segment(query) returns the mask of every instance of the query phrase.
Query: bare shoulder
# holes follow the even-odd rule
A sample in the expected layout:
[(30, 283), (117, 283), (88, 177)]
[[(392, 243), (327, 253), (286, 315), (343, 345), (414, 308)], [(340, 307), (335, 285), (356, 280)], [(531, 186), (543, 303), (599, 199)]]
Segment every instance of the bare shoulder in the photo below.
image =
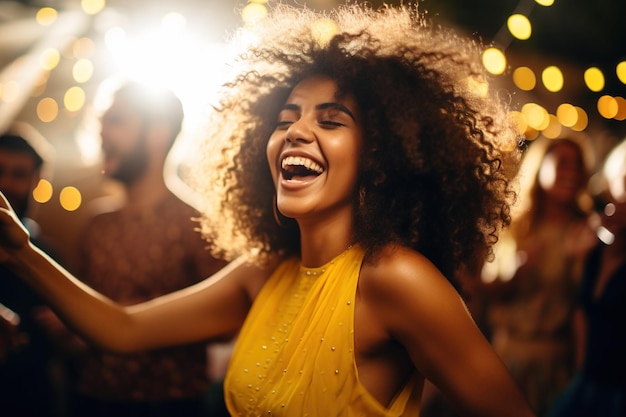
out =
[(365, 297), (367, 295), (391, 298), (396, 301), (409, 297), (414, 301), (424, 298), (432, 299), (434, 295), (449, 296), (454, 296), (458, 295), (450, 283), (429, 259), (420, 253), (405, 247), (389, 246), (363, 265), (359, 282), (359, 289)]
[(388, 247), (377, 257), (363, 265), (358, 287), (359, 299), (368, 316), (375, 317), (383, 330), (391, 337), (415, 348), (422, 346), (443, 328), (451, 328), (471, 320), (466, 306), (460, 295), (443, 274), (423, 255), (409, 248), (397, 247)]

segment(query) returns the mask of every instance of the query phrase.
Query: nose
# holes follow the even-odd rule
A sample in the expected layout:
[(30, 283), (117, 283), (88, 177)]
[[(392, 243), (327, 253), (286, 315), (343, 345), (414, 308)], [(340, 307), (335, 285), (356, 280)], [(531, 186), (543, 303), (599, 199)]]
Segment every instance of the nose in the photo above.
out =
[(285, 142), (290, 143), (309, 143), (315, 140), (315, 136), (313, 132), (309, 127), (306, 121), (302, 119), (300, 119), (288, 125), (289, 127), (286, 132), (285, 138)]

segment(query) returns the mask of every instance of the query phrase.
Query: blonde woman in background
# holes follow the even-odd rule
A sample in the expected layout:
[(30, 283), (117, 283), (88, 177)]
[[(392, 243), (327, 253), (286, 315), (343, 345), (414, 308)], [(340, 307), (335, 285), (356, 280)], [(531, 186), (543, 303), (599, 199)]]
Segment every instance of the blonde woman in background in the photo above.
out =
[(554, 399), (569, 382), (574, 370), (572, 319), (582, 268), (583, 256), (594, 240), (587, 223), (587, 212), (590, 201), (585, 191), (592, 162), (589, 146), (583, 139), (567, 137), (556, 139), (541, 138), (529, 145), (519, 174), (520, 194), (510, 229), (497, 245), (495, 262), (485, 265), (482, 276), (486, 290), (484, 310), (485, 330), (490, 336), (493, 346), (505, 363), (537, 414), (543, 416)]

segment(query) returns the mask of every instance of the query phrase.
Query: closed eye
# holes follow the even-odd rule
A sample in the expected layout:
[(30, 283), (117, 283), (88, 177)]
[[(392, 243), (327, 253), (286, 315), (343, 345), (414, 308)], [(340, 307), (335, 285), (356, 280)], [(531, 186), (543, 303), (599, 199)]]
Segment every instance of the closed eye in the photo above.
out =
[(345, 124), (338, 122), (330, 120), (324, 120), (319, 123), (324, 127), (330, 128), (333, 127), (341, 127), (346, 126)]
[(278, 121), (276, 124), (275, 129), (278, 130), (284, 130), (290, 126), (293, 122), (291, 121)]

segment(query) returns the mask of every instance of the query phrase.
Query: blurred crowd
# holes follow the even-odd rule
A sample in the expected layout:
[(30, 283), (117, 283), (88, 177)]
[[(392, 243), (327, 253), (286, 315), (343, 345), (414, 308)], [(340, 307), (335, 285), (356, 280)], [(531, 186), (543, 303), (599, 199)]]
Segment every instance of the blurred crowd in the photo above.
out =
[[(510, 227), (501, 235), (493, 256), (475, 279), (468, 302), (474, 318), (516, 380), (538, 417), (593, 416), (620, 416), (626, 397), (626, 268), (626, 140), (612, 144), (610, 151), (603, 152), (588, 138), (580, 135), (551, 139), (541, 138), (527, 143), (518, 179), (519, 192)], [(174, 415), (213, 416), (226, 415), (221, 398), (220, 370), (227, 361), (231, 345), (217, 344), (218, 360), (206, 344), (132, 357), (119, 357), (96, 351), (68, 330), (27, 286), (2, 268), (0, 286), (0, 416), (70, 417), (88, 415)], [(140, 96), (147, 93), (135, 85), (121, 89), (109, 110), (101, 117), (104, 173), (125, 186), (125, 200), (100, 206), (83, 233), (80, 256), (88, 283), (123, 304), (149, 299), (192, 284), (225, 264), (203, 252), (203, 243), (193, 230), (194, 210), (171, 194), (162, 179), (163, 163), (180, 129), (182, 110), (174, 96)], [(43, 237), (32, 215), (32, 192), (46, 163), (30, 127), (17, 123), (0, 137), (0, 187), (37, 243), (55, 257), (54, 236)], [(454, 416), (440, 396), (426, 388), (423, 417)], [(135, 252), (150, 254), (140, 262), (129, 263)], [(159, 228), (166, 216), (175, 227)], [(177, 278), (183, 276), (193, 277), (187, 282)]]
[[(562, 417), (571, 416), (622, 416), (626, 407), (626, 329), (621, 322), (626, 315), (626, 141), (610, 144), (607, 152), (586, 136), (573, 135), (556, 139), (540, 138), (527, 144), (518, 176), (518, 200), (512, 212), (512, 224), (499, 238), (492, 261), (486, 263), (475, 281), (468, 305), (476, 321), (512, 374), (538, 416)], [(432, 417), (455, 416), (439, 393), (426, 390), (426, 406), (422, 416)]]

